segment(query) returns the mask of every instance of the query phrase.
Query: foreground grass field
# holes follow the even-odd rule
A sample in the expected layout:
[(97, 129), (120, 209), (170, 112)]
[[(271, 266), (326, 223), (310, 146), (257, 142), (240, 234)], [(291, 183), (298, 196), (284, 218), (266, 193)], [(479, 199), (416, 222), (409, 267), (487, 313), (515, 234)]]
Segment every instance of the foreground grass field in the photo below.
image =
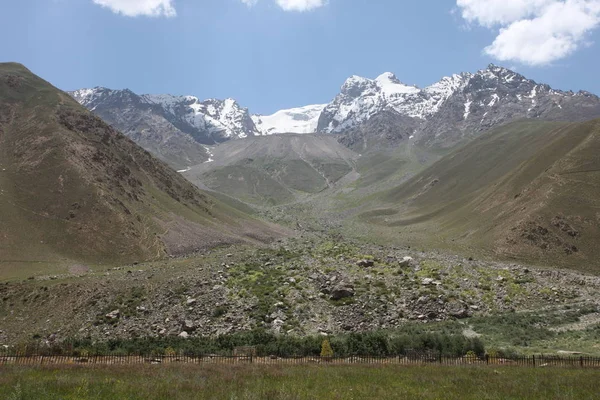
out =
[(379, 367), (357, 366), (339, 367), (307, 366), (290, 367), (222, 366), (142, 366), (130, 367), (116, 367), (0, 368), (0, 399), (24, 399), (451, 399), (596, 399), (600, 390), (600, 371), (592, 370), (501, 367), (497, 368), (445, 367)]

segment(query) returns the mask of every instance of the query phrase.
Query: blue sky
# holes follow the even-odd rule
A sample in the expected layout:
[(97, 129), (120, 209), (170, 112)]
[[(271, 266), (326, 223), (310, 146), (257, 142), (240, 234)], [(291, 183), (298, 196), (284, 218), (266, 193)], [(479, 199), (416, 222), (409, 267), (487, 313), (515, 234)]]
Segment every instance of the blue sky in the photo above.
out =
[[(559, 89), (586, 90), (600, 94), (599, 64), (600, 60), (598, 25), (600, 21), (600, 0), (453, 0), (441, 1), (357, 0), (104, 0), (0, 0), (0, 61), (18, 61), (62, 89), (69, 90), (85, 87), (129, 88), (138, 93), (192, 94), (202, 98), (234, 98), (255, 113), (269, 114), (279, 109), (331, 101), (348, 75), (354, 74), (373, 78), (385, 71), (394, 72), (404, 83), (425, 86), (448, 74), (483, 69), (491, 62), (515, 69), (526, 76)], [(559, 15), (562, 23), (553, 22)]]

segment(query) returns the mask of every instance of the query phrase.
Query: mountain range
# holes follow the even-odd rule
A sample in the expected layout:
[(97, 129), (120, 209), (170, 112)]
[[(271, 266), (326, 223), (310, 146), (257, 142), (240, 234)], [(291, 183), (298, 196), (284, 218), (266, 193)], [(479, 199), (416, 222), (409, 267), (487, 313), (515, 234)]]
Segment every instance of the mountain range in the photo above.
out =
[[(353, 148), (368, 147), (376, 134), (384, 146), (409, 138), (429, 146), (448, 147), (502, 124), (521, 119), (584, 121), (600, 116), (600, 97), (585, 91), (576, 92), (556, 90), (545, 84), (540, 84), (506, 68), (490, 65), (485, 69), (472, 73), (453, 74), (423, 89), (404, 84), (392, 73), (385, 73), (372, 80), (354, 75), (345, 81), (339, 93), (329, 104), (312, 105), (279, 111), (267, 116), (252, 114), (233, 99), (201, 101), (193, 96), (153, 95), (138, 95), (128, 90), (113, 90), (104, 88), (82, 89), (70, 93), (77, 101), (123, 132), (139, 144), (176, 168), (183, 168), (207, 161), (210, 157), (205, 147), (234, 139), (284, 133), (301, 133), (338, 134), (341, 141)], [(372, 129), (373, 123), (387, 132), (382, 138), (381, 129)]]

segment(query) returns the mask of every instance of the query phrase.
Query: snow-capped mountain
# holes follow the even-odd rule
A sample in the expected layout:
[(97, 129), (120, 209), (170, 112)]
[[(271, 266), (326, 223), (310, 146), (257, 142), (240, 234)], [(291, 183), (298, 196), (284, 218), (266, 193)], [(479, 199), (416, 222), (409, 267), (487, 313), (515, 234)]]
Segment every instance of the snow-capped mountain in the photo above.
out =
[(282, 133), (295, 133), (299, 134), (312, 133), (316, 133), (319, 118), (326, 104), (312, 105), (303, 107), (281, 110), (271, 115), (266, 116), (260, 115), (253, 115), (252, 118), (255, 124), (256, 128), (260, 131), (262, 135), (268, 135)]
[(122, 132), (142, 147), (177, 169), (181, 169), (204, 162), (209, 158), (209, 154), (203, 145), (175, 125), (171, 114), (166, 112), (163, 107), (148, 102), (141, 97), (129, 90), (114, 90), (103, 88), (95, 88), (93, 89), (82, 89), (70, 93), (77, 101), (96, 114), (106, 122)]
[[(179, 123), (188, 125), (199, 133), (217, 142), (234, 138), (243, 138), (260, 134), (259, 133), (247, 109), (240, 106), (235, 100), (230, 98), (224, 100), (210, 99), (201, 102), (197, 97), (191, 96), (156, 95), (141, 95), (142, 99), (148, 103), (160, 105)], [(192, 132), (192, 136), (198, 136)]]
[[(523, 118), (578, 121), (600, 117), (600, 98), (587, 92), (566, 92), (553, 89), (547, 85), (537, 83), (513, 71), (493, 64), (475, 73), (464, 73), (445, 78), (423, 89), (403, 84), (392, 73), (385, 73), (373, 80), (355, 76), (348, 79), (343, 85), (340, 92), (330, 104), (326, 106), (319, 119), (318, 131), (326, 133), (340, 133), (346, 136), (351, 143), (367, 143), (361, 137), (365, 135), (380, 135), (384, 119), (395, 125), (385, 129), (388, 138), (395, 128), (401, 137), (415, 136), (415, 140), (432, 144), (451, 145), (466, 136), (472, 136), (498, 125)], [(366, 123), (378, 115), (386, 115), (377, 121), (378, 132), (373, 132), (372, 125)]]
[(366, 122), (375, 115), (387, 110), (392, 110), (409, 117), (423, 120), (438, 111), (441, 105), (455, 92), (465, 86), (470, 78), (469, 74), (454, 75), (443, 79), (439, 82), (424, 89), (413, 86), (406, 85), (399, 81), (394, 74), (387, 72), (373, 80), (357, 76), (353, 76), (346, 80), (341, 89), (341, 93), (330, 104), (326, 106), (319, 120), (318, 132), (339, 133), (355, 127)]
[[(195, 96), (151, 95), (137, 95), (128, 90), (112, 90), (104, 88), (95, 88), (93, 89), (82, 89), (71, 93), (77, 101), (92, 111), (97, 111), (99, 107), (106, 109), (119, 104), (120, 108), (125, 105), (143, 108), (149, 107), (159, 111), (165, 118), (181, 131), (190, 135), (200, 143), (205, 144), (213, 144), (234, 138), (243, 138), (260, 134), (255, 125), (247, 109), (242, 107), (233, 99), (218, 100), (212, 99), (201, 101)], [(128, 104), (122, 104), (124, 99), (128, 99)]]
[(423, 89), (402, 83), (393, 73), (385, 73), (374, 79), (352, 76), (345, 81), (339, 93), (331, 103), (282, 110), (268, 116), (252, 115), (233, 99), (219, 100), (213, 99), (202, 101), (193, 96), (153, 95), (138, 95), (128, 90), (112, 90), (104, 88), (84, 89), (72, 92), (76, 100), (125, 133), (145, 148), (177, 167), (184, 167), (206, 161), (209, 156), (203, 146), (246, 137), (284, 133), (318, 133), (341, 134), (340, 141), (354, 148), (368, 148), (376, 143), (392, 145), (410, 137), (421, 143), (439, 146), (450, 146), (466, 137), (471, 137), (498, 125), (524, 118), (551, 120), (580, 121), (600, 117), (600, 98), (588, 92), (567, 92), (553, 89), (548, 85), (540, 84), (506, 68), (490, 65), (485, 69), (472, 73), (462, 73), (446, 77)]
[(600, 117), (600, 98), (586, 91), (576, 92), (556, 90), (545, 84), (540, 84), (506, 68), (491, 65), (487, 68), (471, 75), (465, 83), (452, 92), (434, 113), (428, 116), (417, 130), (418, 140), (425, 143), (452, 144), (464, 137), (474, 136), (493, 127), (524, 118), (548, 120), (582, 121)]

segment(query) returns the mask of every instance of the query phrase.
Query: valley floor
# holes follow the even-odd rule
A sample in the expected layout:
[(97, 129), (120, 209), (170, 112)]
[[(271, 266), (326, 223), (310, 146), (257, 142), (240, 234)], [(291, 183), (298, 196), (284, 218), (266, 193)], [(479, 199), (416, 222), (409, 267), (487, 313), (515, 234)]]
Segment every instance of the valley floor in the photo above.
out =
[(379, 367), (357, 366), (300, 366), (296, 367), (214, 366), (193, 367), (189, 366), (79, 367), (26, 368), (22, 367), (5, 368), (0, 375), (0, 397), (6, 399), (47, 399), (51, 398), (72, 399), (309, 399), (462, 399), (571, 399), (576, 400), (595, 399), (600, 391), (600, 382), (597, 370), (541, 369), (506, 367), (473, 368), (469, 367)]
[[(121, 345), (113, 345), (116, 351), (135, 350), (126, 343), (141, 338), (151, 338), (164, 349), (174, 342), (260, 330), (290, 338), (332, 336), (334, 346), (337, 336), (355, 333), (382, 332), (388, 337), (413, 337), (430, 334), (462, 336), (481, 339), (488, 351), (499, 350), (529, 354), (562, 354), (576, 352), (595, 356), (600, 354), (600, 310), (597, 295), (600, 291), (600, 277), (576, 272), (536, 268), (512, 263), (493, 262), (407, 248), (365, 244), (335, 236), (306, 233), (262, 248), (240, 246), (217, 249), (191, 257), (125, 266), (56, 271), (56, 275), (36, 275), (24, 280), (0, 283), (0, 344), (17, 346), (32, 342), (51, 343), (77, 338), (93, 342), (120, 341)], [(385, 355), (402, 349), (387, 349)], [(226, 345), (216, 350), (231, 351)]]

